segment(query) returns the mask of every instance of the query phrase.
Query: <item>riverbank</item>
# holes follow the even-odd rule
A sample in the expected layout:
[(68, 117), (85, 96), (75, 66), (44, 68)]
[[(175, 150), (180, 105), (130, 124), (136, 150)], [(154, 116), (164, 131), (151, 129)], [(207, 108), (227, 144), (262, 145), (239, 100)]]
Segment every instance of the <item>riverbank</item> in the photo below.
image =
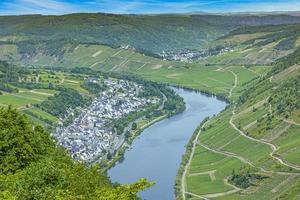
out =
[(135, 180), (143, 177), (156, 184), (148, 190), (141, 192), (140, 197), (145, 199), (154, 200), (158, 199), (169, 200), (174, 200), (174, 184), (177, 173), (180, 166), (181, 158), (185, 151), (185, 146), (188, 142), (194, 131), (202, 120), (209, 116), (210, 117), (216, 114), (223, 109), (226, 105), (225, 103), (216, 99), (216, 97), (209, 97), (198, 92), (192, 91), (188, 91), (183, 89), (173, 88), (179, 96), (180, 95), (186, 103), (186, 108), (184, 111), (172, 116), (168, 118), (166, 116), (158, 120), (159, 122), (152, 121), (153, 125), (149, 127), (148, 123), (144, 123), (145, 126), (141, 125), (139, 126), (145, 128), (138, 138), (134, 140), (130, 146), (131, 147), (124, 155), (124, 160), (107, 171), (112, 180), (121, 183), (129, 183)]
[[(124, 135), (127, 135), (121, 145), (116, 151), (111, 159), (105, 162), (100, 163), (106, 172), (108, 170), (112, 167), (119, 161), (123, 158), (125, 152), (131, 145), (135, 138), (141, 134), (145, 129), (155, 123), (164, 119), (175, 115), (184, 111), (185, 109), (185, 103), (176, 93), (168, 91), (172, 89), (163, 89), (166, 93), (165, 95), (161, 90), (160, 93), (162, 97), (161, 103), (157, 109), (153, 109), (153, 111), (149, 110), (149, 112), (142, 112), (147, 114), (140, 117), (134, 121), (130, 123), (130, 125), (123, 131), (128, 132)], [(137, 126), (133, 131), (132, 126), (133, 123), (136, 123)], [(170, 105), (174, 105), (171, 108)]]
[(143, 120), (138, 123), (137, 124), (137, 128), (138, 129), (129, 131), (130, 132), (130, 136), (128, 137), (126, 141), (124, 141), (120, 148), (116, 151), (116, 153), (112, 159), (106, 163), (106, 166), (104, 167), (104, 171), (106, 171), (110, 169), (112, 167), (118, 162), (122, 159), (127, 149), (131, 147), (130, 146), (136, 137), (137, 137), (148, 127), (155, 123), (164, 119), (168, 117), (168, 115), (167, 114), (152, 118), (149, 123), (143, 124)]
[[(210, 119), (209, 117), (206, 117), (200, 124), (196, 129), (193, 134), (188, 143), (186, 146), (186, 150), (182, 157), (182, 159), (176, 178), (174, 187), (175, 191), (175, 196), (176, 200), (186, 200), (185, 196), (187, 193), (187, 185), (186, 181), (187, 171), (188, 171), (192, 161), (193, 155), (194, 157), (195, 148), (199, 139), (200, 133), (204, 126)], [(206, 95), (210, 96), (214, 96), (218, 99), (227, 103), (228, 104), (223, 111), (218, 112), (221, 113), (230, 107), (231, 103), (230, 98), (232, 95), (233, 90), (236, 88), (237, 84), (237, 75), (233, 72), (231, 71), (235, 78), (235, 82), (232, 88), (231, 88), (228, 96), (222, 95), (217, 95), (209, 91), (199, 91), (195, 89), (190, 88), (191, 91), (197, 91)]]
[(190, 139), (187, 145), (186, 146), (186, 151), (182, 157), (182, 160), (180, 166), (178, 170), (178, 173), (176, 177), (174, 189), (175, 189), (175, 195), (176, 199), (181, 199), (181, 196), (185, 194), (185, 193), (186, 192), (182, 191), (185, 187), (186, 189), (186, 181), (184, 180), (186, 171), (187, 169), (188, 163), (191, 162), (191, 157), (193, 149), (193, 146), (197, 144), (194, 143), (197, 141), (199, 132), (200, 132), (202, 127), (209, 119), (210, 118), (205, 118), (201, 123), (196, 129)]

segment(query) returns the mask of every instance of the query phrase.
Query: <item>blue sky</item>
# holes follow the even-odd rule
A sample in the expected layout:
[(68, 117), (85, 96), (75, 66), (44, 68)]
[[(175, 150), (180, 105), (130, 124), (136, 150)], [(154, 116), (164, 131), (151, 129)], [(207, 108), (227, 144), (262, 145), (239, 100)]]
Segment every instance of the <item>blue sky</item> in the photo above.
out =
[(120, 13), (181, 13), (198, 11), (213, 12), (234, 12), (257, 11), (296, 11), (300, 10), (300, 0), (185, 0), (187, 1), (179, 0), (0, 0), (0, 15), (38, 14), (62, 14), (78, 12), (97, 12)]

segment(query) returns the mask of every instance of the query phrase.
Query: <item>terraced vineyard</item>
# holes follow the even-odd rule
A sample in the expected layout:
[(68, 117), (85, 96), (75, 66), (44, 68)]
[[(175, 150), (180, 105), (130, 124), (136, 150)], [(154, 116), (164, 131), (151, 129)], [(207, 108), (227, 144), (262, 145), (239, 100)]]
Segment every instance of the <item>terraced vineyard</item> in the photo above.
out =
[[(268, 126), (273, 127), (265, 131), (266, 122), (271, 114), (268, 98), (271, 94), (275, 83), (279, 82), (280, 73), (273, 77), (273, 81), (266, 80), (262, 92), (234, 108), (233, 106), (205, 124), (195, 146), (195, 151), (184, 178), (184, 199), (213, 198), (236, 198), (246, 194), (249, 199), (265, 194), (265, 198), (273, 198), (284, 192), (290, 186), (298, 180), (298, 152), (293, 150), (299, 143), (296, 125), (292, 125), (285, 121), (275, 118)], [(146, 79), (211, 92), (229, 98), (231, 102), (238, 102), (239, 98), (248, 88), (257, 83), (270, 71), (271, 67), (262, 65), (247, 66), (241, 65), (219, 64), (211, 67), (200, 63), (184, 63), (172, 61), (165, 61), (147, 56), (128, 49), (115, 49), (100, 45), (85, 46), (79, 45), (70, 53), (66, 53), (63, 60), (52, 62), (51, 66), (66, 67), (85, 67), (108, 72), (124, 72), (138, 75)], [(6, 94), (0, 97), (3, 104), (7, 103), (9, 98), (17, 97), (14, 104), (38, 122), (40, 120), (35, 118), (36, 114), (55, 122), (55, 117), (36, 108), (24, 108), (25, 105), (41, 102), (47, 98), (46, 94), (53, 95), (50, 91), (29, 90), (20, 92), (17, 96), (13, 94)], [(228, 181), (228, 177), (231, 176), (233, 170), (238, 170), (246, 166), (250, 167), (252, 172), (262, 174), (268, 178), (262, 180), (255, 186), (245, 189), (237, 187)], [(40, 75), (41, 83), (55, 83), (74, 88), (83, 93), (87, 92), (80, 86), (82, 79), (75, 79), (63, 73), (58, 73), (52, 76), (45, 72)], [(38, 56), (33, 59), (26, 60), (26, 63), (35, 66), (47, 66), (52, 57)], [(286, 184), (281, 183), (281, 187), (274, 183), (287, 179)], [(271, 143), (276, 145), (276, 151), (272, 148)], [(270, 187), (273, 192), (265, 193)], [(25, 97), (31, 94), (31, 98)], [(282, 165), (281, 160), (286, 164)]]
[[(90, 43), (79, 42), (85, 39), (78, 36), (80, 41), (58, 40), (58, 46), (49, 46), (49, 41), (40, 40), (38, 44), (30, 44), (32, 38), (26, 36), (8, 36), (3, 33), (0, 37), (0, 59), (28, 68), (34, 72), (32, 76), (27, 77), (31, 82), (49, 87), (41, 89), (34, 88), (29, 89), (25, 87), (7, 84), (14, 89), (19, 91), (15, 93), (4, 92), (0, 97), (0, 105), (5, 106), (12, 105), (28, 115), (37, 123), (44, 125), (57, 122), (58, 117), (38, 107), (50, 97), (60, 93), (56, 90), (51, 89), (52, 84), (66, 88), (72, 89), (85, 96), (90, 96), (89, 92), (82, 86), (85, 76), (80, 76), (70, 73), (71, 69), (90, 70), (95, 73), (100, 72), (137, 76), (147, 80), (198, 90), (221, 97), (229, 102), (228, 107), (218, 115), (205, 122), (194, 134), (193, 138), (187, 146), (187, 154), (183, 157), (183, 161), (176, 184), (176, 198), (181, 200), (216, 199), (300, 199), (300, 107), (299, 103), (300, 95), (299, 91), (300, 73), (300, 37), (299, 24), (268, 25), (262, 22), (262, 26), (236, 26), (225, 29), (228, 34), (202, 46), (206, 50), (221, 46), (223, 48), (229, 45), (231, 50), (190, 62), (180, 62), (160, 59), (150, 52), (144, 54), (130, 46), (118, 45), (106, 46), (94, 41), (94, 36), (90, 38)], [(209, 41), (221, 34), (212, 28), (214, 35)], [(37, 37), (36, 29), (33, 29), (33, 35)], [(124, 38), (115, 42), (119, 44)], [(219, 19), (217, 15), (213, 19)], [(154, 49), (160, 49), (160, 45)]]
[[(237, 100), (233, 97), (236, 95), (231, 96), (232, 106), (216, 117), (210, 120), (202, 126), (201, 132), (195, 133), (199, 135), (194, 142), (194, 152), (190, 156), (191, 162), (186, 165), (182, 180), (181, 194), (183, 199), (208, 199), (212, 198), (221, 199), (237, 199), (241, 198), (252, 199), (271, 199), (282, 198), (288, 196), (292, 193), (294, 198), (300, 194), (294, 189), (300, 180), (300, 175), (299, 154), (297, 146), (300, 140), (299, 129), (295, 115), (290, 115), (289, 119), (279, 116), (274, 110), (274, 106), (278, 109), (278, 105), (272, 105), (272, 101), (270, 97), (276, 98), (278, 90), (282, 87), (282, 81), (291, 79), (298, 76), (300, 72), (294, 64), (281, 72), (273, 76), (269, 75), (262, 79), (255, 87), (246, 92), (249, 96), (242, 94), (247, 97)], [(248, 173), (264, 175), (265, 178), (246, 188), (237, 187), (228, 181), (233, 175), (233, 170), (240, 170), (246, 166), (250, 169)], [(237, 85), (233, 86), (238, 88), (240, 78), (239, 74), (234, 72), (237, 76)], [(281, 77), (280, 81), (274, 81), (277, 77)], [(296, 109), (291, 112), (296, 113), (300, 111)], [(233, 94), (239, 90), (234, 89)], [(264, 76), (262, 73), (258, 76)], [(284, 98), (290, 98), (288, 95)]]
[[(10, 86), (14, 88), (18, 92), (2, 92), (2, 95), (0, 95), (0, 105), (5, 107), (10, 106), (16, 108), (26, 114), (36, 123), (40, 125), (47, 126), (51, 124), (55, 124), (58, 120), (58, 117), (50, 114), (37, 107), (37, 106), (45, 101), (50, 97), (52, 97), (60, 92), (55, 88), (50, 88), (55, 86), (60, 87), (71, 88), (85, 95), (89, 95), (87, 90), (81, 87), (84, 80), (83, 77), (77, 77), (67, 73), (59, 71), (55, 72), (47, 70), (40, 70), (36, 71), (33, 69), (31, 75), (27, 75), (25, 81), (29, 81), (31, 84), (14, 84)], [(38, 85), (38, 87), (33, 87), (30, 89), (31, 86), (35, 86), (32, 84)], [(37, 89), (39, 87), (44, 89)]]
[[(234, 77), (231, 70), (237, 73), (242, 77), (236, 89), (240, 91), (236, 93), (236, 97), (242, 90), (245, 84), (258, 76), (258, 72), (262, 74), (268, 70), (265, 66), (256, 66), (249, 68), (242, 66), (244, 65), (236, 66), (225, 65), (207, 66), (200, 63), (187, 63), (171, 61), (166, 61), (141, 54), (133, 50), (127, 49), (116, 49), (100, 45), (93, 45), (89, 46), (83, 45), (79, 45), (71, 52), (65, 54), (63, 59), (55, 61), (55, 57), (38, 55), (35, 57), (29, 59), (15, 60), (27, 65), (29, 65), (40, 67), (42, 66), (47, 67), (51, 66), (60, 67), (86, 67), (107, 72), (125, 72), (139, 75), (149, 80), (153, 80), (159, 82), (163, 82), (190, 88), (201, 89), (202, 91), (206, 91), (225, 96), (229, 93), (231, 88), (234, 83)], [(10, 52), (15, 58), (19, 57), (18, 52)]]

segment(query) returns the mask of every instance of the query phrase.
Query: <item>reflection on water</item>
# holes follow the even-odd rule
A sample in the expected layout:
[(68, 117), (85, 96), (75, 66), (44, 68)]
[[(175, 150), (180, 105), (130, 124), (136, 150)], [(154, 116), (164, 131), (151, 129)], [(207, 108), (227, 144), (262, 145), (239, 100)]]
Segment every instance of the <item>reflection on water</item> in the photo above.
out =
[(200, 93), (179, 89), (174, 89), (179, 95), (183, 97), (186, 103), (186, 109), (185, 111), (170, 118), (161, 121), (145, 129), (138, 138), (136, 138), (132, 144), (132, 148), (127, 150), (122, 161), (114, 166), (108, 173), (112, 180), (122, 183), (131, 183), (141, 178), (145, 178), (156, 183), (153, 187), (141, 192), (140, 195), (143, 199), (152, 200), (174, 200), (174, 183), (181, 160), (181, 158), (185, 151), (185, 146), (196, 128), (204, 118), (218, 113), (225, 108), (226, 103), (216, 99), (215, 97), (206, 96)]

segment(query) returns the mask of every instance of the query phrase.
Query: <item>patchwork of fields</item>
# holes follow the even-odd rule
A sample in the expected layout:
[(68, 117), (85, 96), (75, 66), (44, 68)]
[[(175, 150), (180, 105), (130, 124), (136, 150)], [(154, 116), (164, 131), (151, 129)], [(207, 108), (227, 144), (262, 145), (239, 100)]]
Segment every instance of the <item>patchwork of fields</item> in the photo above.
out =
[[(295, 197), (299, 195), (299, 191), (295, 191), (295, 187), (299, 184), (300, 178), (299, 152), (297, 147), (300, 141), (299, 126), (291, 123), (275, 115), (267, 99), (271, 93), (270, 88), (274, 88), (274, 83), (267, 80), (264, 84), (264, 88), (253, 93), (254, 98), (250, 98), (244, 103), (229, 109), (223, 112), (203, 125), (197, 141), (190, 159), (192, 160), (186, 168), (186, 174), (182, 179), (184, 184), (182, 190), (184, 192), (183, 199), (208, 199), (212, 198), (219, 199), (274, 199), (285, 196)], [(246, 166), (255, 172), (268, 178), (264, 179), (246, 189), (238, 188), (233, 185), (228, 183), (228, 179), (232, 174), (234, 169), (236, 171)], [(238, 87), (243, 84), (237, 82), (233, 95), (232, 101), (235, 102), (235, 92), (239, 93)], [(232, 70), (237, 76), (238, 81), (243, 79), (243, 74)], [(296, 72), (292, 72), (284, 77), (291, 76)]]
[[(211, 66), (207, 66), (201, 63), (188, 63), (171, 61), (167, 61), (147, 56), (130, 49), (114, 49), (106, 46), (98, 45), (79, 45), (71, 52), (66, 52), (62, 60), (54, 57), (43, 55), (37, 55), (34, 57), (23, 60), (21, 62), (38, 67), (54, 66), (57, 67), (88, 67), (97, 70), (109, 72), (124, 72), (136, 74), (150, 80), (178, 85), (186, 87), (198, 89), (211, 92), (225, 96), (227, 97), (234, 82), (234, 77), (230, 71), (231, 70), (240, 74), (240, 84), (237, 89), (237, 90), (241, 91), (244, 84), (256, 77), (260, 73), (267, 71), (266, 66), (255, 66), (250, 69), (242, 66), (221, 65)], [(10, 55), (16, 59), (20, 57), (15, 48), (10, 48), (6, 51), (11, 51)]]
[[(100, 45), (78, 45), (73, 51), (64, 53), (63, 60), (44, 55), (37, 55), (33, 58), (28, 58), (24, 63), (38, 67), (84, 67), (107, 72), (115, 72), (135, 74), (149, 80), (205, 91), (224, 96), (232, 102), (232, 106), (206, 123), (201, 132), (195, 146), (194, 152), (184, 178), (183, 199), (238, 199), (242, 198), (249, 199), (274, 199), (283, 195), (298, 194), (294, 189), (300, 181), (300, 163), (299, 159), (300, 153), (298, 146), (300, 145), (299, 126), (274, 115), (268, 99), (272, 92), (286, 76), (292, 77), (298, 68), (285, 71), (266, 82), (248, 99), (244, 103), (239, 103), (240, 96), (245, 92), (246, 88), (250, 88), (257, 84), (270, 71), (270, 66), (258, 65), (247, 66), (230, 64), (230, 59), (235, 57), (233, 52), (223, 55), (210, 58), (209, 62), (224, 63), (213, 65), (206, 65), (205, 62), (189, 63), (162, 60), (141, 54), (131, 49), (116, 49)], [(0, 97), (0, 105), (6, 105), (10, 104), (20, 109), (38, 123), (43, 123), (39, 117), (55, 122), (57, 118), (31, 105), (38, 104), (56, 93), (52, 90), (27, 90), (19, 88), (20, 92), (16, 94), (5, 94)], [(43, 69), (38, 78), (38, 82), (44, 84), (54, 83), (75, 89), (81, 93), (87, 94), (86, 90), (81, 87), (84, 77), (75, 77), (70, 74), (59, 72), (52, 74)], [(252, 173), (262, 174), (266, 178), (245, 189), (234, 186), (228, 179), (234, 170), (238, 170), (246, 166), (250, 168)], [(8, 54), (18, 60), (19, 56), (13, 45), (0, 50), (0, 58), (4, 58), (4, 54)], [(291, 119), (297, 122), (299, 114), (293, 114)], [(241, 58), (240, 54), (235, 56)]]
[[(37, 124), (45, 126), (49, 125), (49, 123), (53, 124), (57, 122), (58, 118), (36, 107), (36, 105), (40, 104), (46, 100), (54, 95), (59, 93), (59, 91), (53, 89), (28, 89), (21, 87), (23, 86), (17, 87), (13, 86), (19, 91), (17, 93), (13, 93), (1, 92), (3, 93), (0, 97), (0, 106), (11, 106), (21, 111), (26, 114)], [(34, 80), (35, 83), (43, 86), (46, 88), (52, 84), (54, 85), (62, 86), (67, 88), (71, 88), (76, 90), (80, 93), (88, 95), (88, 92), (84, 88), (80, 87), (84, 80), (84, 76), (77, 76), (59, 71), (55, 72), (47, 70), (39, 70), (38, 75), (34, 73), (26, 77), (29, 80)]]

